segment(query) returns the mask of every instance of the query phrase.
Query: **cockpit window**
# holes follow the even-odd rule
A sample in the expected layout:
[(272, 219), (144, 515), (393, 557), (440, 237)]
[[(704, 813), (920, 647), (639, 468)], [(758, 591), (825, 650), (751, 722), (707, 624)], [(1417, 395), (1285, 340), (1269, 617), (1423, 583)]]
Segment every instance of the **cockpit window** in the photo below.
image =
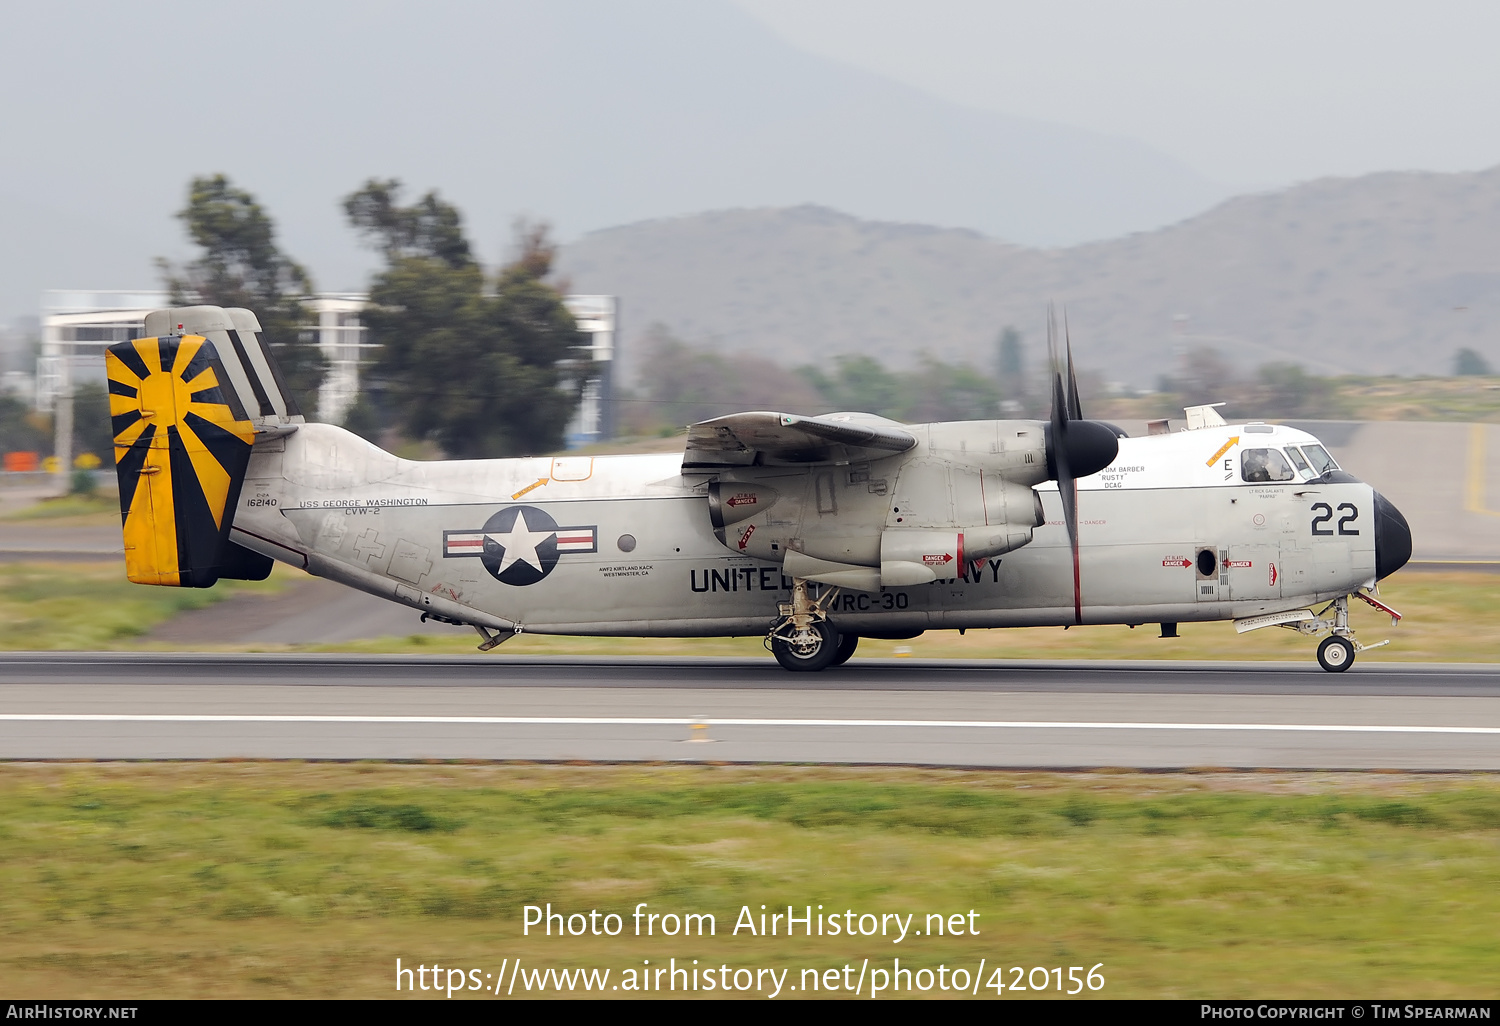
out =
[(1329, 471), (1338, 469), (1337, 465), (1332, 458), (1321, 445), (1311, 444), (1302, 447), (1304, 453), (1311, 464), (1315, 473), (1321, 476)]
[(1299, 449), (1294, 446), (1288, 446), (1285, 450), (1286, 454), (1290, 459), (1295, 468), (1300, 472), (1310, 472), (1309, 466)]
[(1295, 474), (1279, 449), (1247, 449), (1242, 452), (1241, 463), (1242, 480), (1252, 483), (1263, 483), (1295, 480)]

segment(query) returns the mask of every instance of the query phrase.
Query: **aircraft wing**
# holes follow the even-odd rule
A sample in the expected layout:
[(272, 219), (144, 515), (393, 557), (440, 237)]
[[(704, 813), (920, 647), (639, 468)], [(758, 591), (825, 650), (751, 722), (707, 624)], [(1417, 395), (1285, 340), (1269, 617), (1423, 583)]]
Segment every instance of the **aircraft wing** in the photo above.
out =
[(882, 458), (914, 447), (918, 440), (910, 431), (894, 422), (867, 414), (832, 414), (813, 418), (773, 412), (746, 412), (690, 425), (683, 463), (684, 469), (786, 464), (840, 463)]

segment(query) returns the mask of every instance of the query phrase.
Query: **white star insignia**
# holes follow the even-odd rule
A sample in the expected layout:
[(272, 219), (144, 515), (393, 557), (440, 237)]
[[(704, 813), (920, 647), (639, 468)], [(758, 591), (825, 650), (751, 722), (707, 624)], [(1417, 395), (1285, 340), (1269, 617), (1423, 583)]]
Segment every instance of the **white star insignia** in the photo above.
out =
[(497, 573), (502, 573), (515, 562), (523, 562), (532, 566), (540, 572), (544, 571), (537, 553), (537, 546), (555, 535), (555, 530), (536, 532), (531, 530), (524, 517), (524, 510), (519, 510), (510, 531), (506, 533), (487, 533), (485, 537), (496, 542), (504, 547), (504, 554)]

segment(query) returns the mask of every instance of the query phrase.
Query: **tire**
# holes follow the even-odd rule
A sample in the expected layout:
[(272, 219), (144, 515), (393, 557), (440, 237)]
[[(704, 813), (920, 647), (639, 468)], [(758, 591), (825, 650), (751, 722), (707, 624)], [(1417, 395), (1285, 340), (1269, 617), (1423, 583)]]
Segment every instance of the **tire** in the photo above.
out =
[(855, 652), (860, 639), (858, 635), (850, 634), (841, 634), (834, 660), (828, 665), (832, 666), (842, 665), (848, 661)]
[(779, 638), (772, 638), (772, 651), (782, 668), (795, 672), (819, 672), (834, 664), (840, 650), (840, 636), (828, 622), (824, 621), (814, 624), (813, 629), (819, 638), (816, 645), (810, 646), (810, 650), (801, 652)]
[(1337, 636), (1329, 636), (1319, 646), (1317, 652), (1318, 661), (1324, 670), (1330, 672), (1344, 672), (1355, 661), (1355, 650), (1353, 644), (1345, 638)]

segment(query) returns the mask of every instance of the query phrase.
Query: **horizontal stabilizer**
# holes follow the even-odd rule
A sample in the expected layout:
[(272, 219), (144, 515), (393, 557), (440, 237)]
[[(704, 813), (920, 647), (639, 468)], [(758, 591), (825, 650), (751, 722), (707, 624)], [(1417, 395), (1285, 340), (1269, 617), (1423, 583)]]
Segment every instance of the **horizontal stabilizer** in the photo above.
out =
[(918, 443), (914, 435), (897, 423), (868, 414), (848, 413), (809, 417), (770, 412), (745, 412), (690, 425), (683, 465), (684, 469), (761, 465), (814, 464), (876, 459), (907, 451)]

